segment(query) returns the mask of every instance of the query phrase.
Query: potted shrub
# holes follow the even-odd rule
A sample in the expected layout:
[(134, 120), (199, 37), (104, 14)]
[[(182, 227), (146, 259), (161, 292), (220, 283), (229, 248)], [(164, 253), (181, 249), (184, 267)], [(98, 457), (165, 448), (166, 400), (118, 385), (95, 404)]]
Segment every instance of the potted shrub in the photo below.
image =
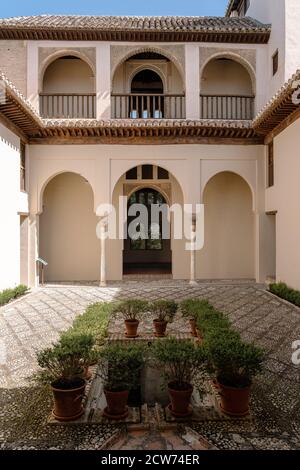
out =
[(152, 355), (155, 366), (163, 368), (165, 380), (167, 380), (169, 397), (171, 402), (168, 407), (170, 411), (175, 417), (182, 418), (188, 417), (192, 412), (192, 408), (190, 404), (191, 398), (193, 391), (193, 383), (197, 383), (197, 388), (201, 394), (203, 384), (202, 373), (204, 373), (205, 357), (204, 349), (187, 340), (178, 340), (173, 337), (168, 339), (155, 341), (152, 346)]
[(205, 340), (207, 351), (209, 370), (215, 372), (218, 387), (221, 399), (221, 408), (224, 413), (231, 416), (246, 416), (249, 412), (250, 392), (255, 375), (261, 371), (264, 354), (262, 349), (251, 343), (246, 343), (242, 341), (239, 334), (230, 330), (219, 330), (214, 333), (209, 334)]
[(114, 316), (119, 314), (123, 316), (125, 323), (126, 332), (125, 334), (127, 338), (137, 338), (137, 332), (139, 323), (139, 319), (143, 313), (147, 311), (149, 305), (147, 301), (136, 299), (128, 299), (130, 300), (119, 301), (115, 306), (113, 310)]
[(139, 384), (140, 376), (140, 372), (144, 362), (144, 347), (135, 343), (128, 343), (124, 344), (115, 342), (117, 343), (111, 343), (104, 347), (100, 352), (100, 356), (99, 369), (98, 373), (102, 379), (104, 384), (104, 392), (107, 402), (107, 406), (104, 411), (104, 415), (109, 418), (118, 420), (126, 418), (128, 411), (127, 403), (130, 390), (135, 389)]
[(84, 372), (86, 367), (90, 361), (90, 352), (94, 346), (94, 341), (91, 335), (82, 335), (66, 335), (58, 342), (51, 347), (42, 351), (37, 354), (37, 362), (41, 369), (36, 378), (39, 382), (46, 384), (50, 384), (53, 394), (54, 402), (53, 416), (60, 421), (70, 421), (79, 418), (83, 413), (82, 399), (84, 395), (86, 383), (84, 377)]
[(155, 330), (155, 336), (160, 337), (164, 337), (166, 332), (167, 324), (173, 322), (178, 306), (176, 302), (172, 300), (158, 300), (153, 302), (149, 306), (149, 310), (154, 316), (153, 322)]

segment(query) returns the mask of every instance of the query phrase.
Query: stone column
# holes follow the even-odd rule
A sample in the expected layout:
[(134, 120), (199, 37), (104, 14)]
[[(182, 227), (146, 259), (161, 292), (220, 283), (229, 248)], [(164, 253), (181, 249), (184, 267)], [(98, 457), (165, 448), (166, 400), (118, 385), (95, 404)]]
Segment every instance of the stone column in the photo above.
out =
[(111, 85), (110, 54), (110, 45), (105, 43), (99, 43), (96, 47), (96, 116), (98, 120), (103, 119), (111, 119)]
[(196, 252), (195, 248), (196, 240), (196, 215), (193, 214), (192, 218), (191, 231), (191, 241), (190, 262), (190, 279), (189, 283), (191, 287), (199, 285), (198, 284), (196, 280)]
[(186, 118), (194, 120), (200, 119), (200, 63), (199, 46), (194, 44), (189, 44), (185, 46), (185, 79), (186, 101)]
[(106, 238), (107, 224), (107, 220), (108, 219), (104, 218), (100, 220), (100, 248), (101, 246), (100, 255), (100, 287), (105, 287), (107, 286), (106, 277)]

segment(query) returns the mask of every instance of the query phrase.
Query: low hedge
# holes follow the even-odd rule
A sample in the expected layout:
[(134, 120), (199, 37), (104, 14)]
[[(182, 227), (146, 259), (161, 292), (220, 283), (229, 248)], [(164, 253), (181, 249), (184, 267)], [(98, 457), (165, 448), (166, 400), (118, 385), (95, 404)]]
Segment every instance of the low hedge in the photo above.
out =
[(27, 293), (29, 289), (28, 288), (28, 287), (24, 285), (20, 285), (18, 286), (10, 289), (6, 289), (1, 292), (0, 293), (0, 306), (2, 306), (6, 304), (12, 300), (16, 299), (21, 296)]
[(114, 303), (99, 302), (94, 304), (90, 305), (83, 314), (75, 318), (71, 327), (62, 336), (83, 335), (90, 335), (93, 337), (96, 346), (101, 346), (104, 342), (104, 340), (107, 335), (108, 326), (111, 315), (114, 307)]
[(197, 328), (199, 329), (203, 336), (207, 336), (210, 332), (218, 330), (227, 330), (231, 328), (231, 325), (229, 321), (224, 315), (223, 313), (215, 309), (207, 300), (199, 299), (188, 299), (181, 302), (180, 307), (183, 317), (188, 318), (193, 318), (196, 322)]
[(300, 307), (300, 292), (289, 287), (284, 283), (271, 283), (269, 287), (270, 292), (285, 300), (286, 300), (299, 307)]
[(203, 346), (207, 360), (207, 368), (209, 372), (214, 374), (218, 381), (225, 385), (242, 388), (251, 384), (255, 375), (261, 371), (264, 358), (264, 351), (253, 343), (244, 342), (239, 333), (233, 328), (230, 322), (223, 313), (217, 310), (207, 301), (192, 299), (186, 301), (182, 304), (183, 316), (195, 318), (197, 327), (201, 333), (203, 340)]

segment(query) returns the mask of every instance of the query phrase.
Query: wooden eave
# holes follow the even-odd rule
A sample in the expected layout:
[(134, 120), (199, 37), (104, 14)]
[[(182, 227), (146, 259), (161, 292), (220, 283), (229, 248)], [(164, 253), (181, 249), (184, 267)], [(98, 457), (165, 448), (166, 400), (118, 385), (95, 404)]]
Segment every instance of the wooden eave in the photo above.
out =
[(283, 96), (281, 100), (277, 103), (266, 110), (264, 114), (253, 122), (253, 128), (256, 133), (260, 135), (267, 136), (270, 134), (276, 135), (286, 127), (284, 124), (288, 121), (291, 123), (290, 117), (299, 115), (299, 105), (293, 103), (292, 99), (292, 95), (295, 90), (291, 90), (290, 92)]
[(6, 120), (8, 121), (25, 136), (28, 138), (31, 136), (36, 136), (40, 135), (40, 124), (28, 110), (22, 105), (18, 99), (6, 91), (5, 99), (0, 99), (0, 113), (2, 120)]
[(250, 44), (265, 44), (269, 41), (271, 30), (261, 31), (213, 31), (174, 31), (128, 30), (99, 30), (93, 29), (89, 30), (85, 29), (39, 28), (27, 28), (7, 26), (1, 26), (0, 31), (0, 39), (9, 40), (38, 40), (99, 41), (160, 42), (204, 42), (227, 43)]

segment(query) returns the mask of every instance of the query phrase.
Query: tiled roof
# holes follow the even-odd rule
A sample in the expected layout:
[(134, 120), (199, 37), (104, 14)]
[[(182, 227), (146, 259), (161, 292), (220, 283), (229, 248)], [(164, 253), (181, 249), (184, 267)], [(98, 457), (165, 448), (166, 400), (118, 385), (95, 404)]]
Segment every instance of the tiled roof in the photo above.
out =
[[(5, 38), (43, 39), (48, 38), (58, 39), (62, 38), (102, 39), (122, 40), (126, 38), (134, 40), (140, 34), (148, 34), (144, 40), (155, 39), (155, 35), (162, 40), (166, 35), (168, 40), (176, 39), (181, 40), (197, 40), (202, 39), (213, 40), (213, 35), (218, 35), (217, 41), (221, 34), (223, 42), (223, 35), (227, 35), (227, 40), (236, 38), (237, 42), (267, 42), (270, 32), (270, 25), (265, 25), (252, 18), (204, 17), (185, 17), (173, 16), (151, 17), (127, 16), (85, 16), (41, 15), (37, 16), (19, 17), (5, 19), (0, 19), (0, 37)], [(251, 35), (252, 39), (245, 39), (245, 35)], [(242, 34), (243, 38), (238, 39), (238, 35)]]
[(297, 70), (296, 72), (280, 89), (263, 108), (258, 114), (253, 121), (253, 128), (258, 132), (266, 134), (270, 132), (274, 129), (285, 119), (298, 109), (299, 109), (299, 104), (293, 102), (292, 96), (296, 91), (297, 98), (299, 97), (300, 79), (300, 70)]

